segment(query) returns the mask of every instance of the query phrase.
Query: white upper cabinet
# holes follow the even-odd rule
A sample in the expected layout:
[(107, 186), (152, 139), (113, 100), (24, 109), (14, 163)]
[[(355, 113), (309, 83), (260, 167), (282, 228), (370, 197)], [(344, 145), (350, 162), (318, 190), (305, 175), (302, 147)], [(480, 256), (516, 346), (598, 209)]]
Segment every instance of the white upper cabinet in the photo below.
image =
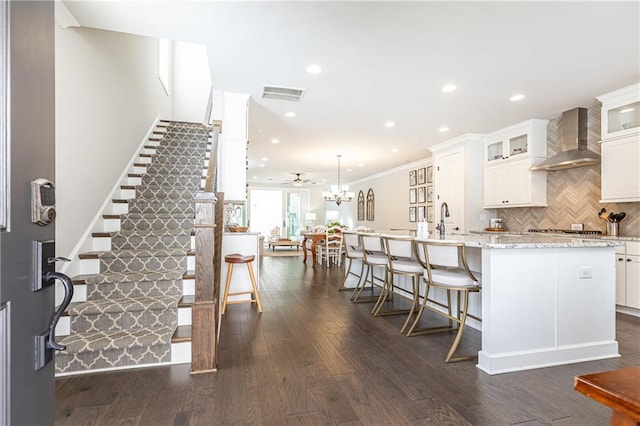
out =
[(601, 125), (601, 136), (603, 141), (614, 138), (618, 138), (640, 133), (640, 83), (635, 84), (615, 91), (607, 94), (596, 97), (602, 104)]
[(522, 123), (508, 127), (484, 136), (484, 161), (488, 164), (496, 164), (503, 161), (511, 159), (512, 160), (535, 157), (546, 157), (546, 150), (547, 120), (533, 119)]
[(602, 103), (601, 177), (601, 202), (640, 202), (640, 83), (616, 91), (597, 97)]
[(546, 206), (546, 171), (530, 171), (530, 167), (543, 161), (546, 157), (547, 131), (548, 120), (533, 119), (522, 123), (508, 127), (484, 136), (483, 140), (484, 148), (484, 208), (499, 208), (537, 206)]

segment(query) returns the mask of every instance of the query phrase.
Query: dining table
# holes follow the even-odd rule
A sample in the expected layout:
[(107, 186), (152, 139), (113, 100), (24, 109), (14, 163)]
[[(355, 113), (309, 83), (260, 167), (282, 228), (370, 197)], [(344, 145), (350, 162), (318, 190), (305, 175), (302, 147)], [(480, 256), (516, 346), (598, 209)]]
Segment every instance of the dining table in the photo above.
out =
[(313, 264), (313, 268), (316, 268), (317, 262), (317, 243), (325, 239), (326, 232), (308, 232), (303, 234), (303, 239), (302, 243), (303, 251), (303, 263), (306, 263), (308, 254), (307, 253), (307, 246), (306, 244), (308, 240), (311, 240), (311, 249)]

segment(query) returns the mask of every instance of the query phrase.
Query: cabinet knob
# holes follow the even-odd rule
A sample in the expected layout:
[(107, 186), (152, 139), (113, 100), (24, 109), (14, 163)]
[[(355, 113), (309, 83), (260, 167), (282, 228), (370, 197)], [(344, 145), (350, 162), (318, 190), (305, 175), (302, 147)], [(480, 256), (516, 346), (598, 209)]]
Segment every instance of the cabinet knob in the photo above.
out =
[(625, 259), (621, 258), (618, 258), (618, 261), (622, 261)]
[(629, 258), (625, 259), (628, 261), (626, 262), (630, 262), (633, 261)]

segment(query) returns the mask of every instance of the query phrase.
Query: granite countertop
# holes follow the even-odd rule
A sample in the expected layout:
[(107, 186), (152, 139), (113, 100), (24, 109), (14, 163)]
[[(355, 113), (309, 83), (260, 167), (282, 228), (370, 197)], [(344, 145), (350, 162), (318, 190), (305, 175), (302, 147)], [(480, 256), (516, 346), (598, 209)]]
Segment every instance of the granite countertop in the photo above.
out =
[[(606, 235), (582, 235), (558, 233), (544, 233), (542, 235), (554, 238), (574, 238), (587, 239), (606, 240), (623, 242), (632, 241), (640, 241), (640, 235), (636, 236), (622, 236), (614, 237)], [(489, 235), (509, 235), (526, 236), (541, 235), (528, 232), (512, 232), (508, 231), (502, 232), (480, 231), (471, 231), (470, 234)]]
[(543, 236), (527, 234), (493, 233), (476, 233), (474, 234), (448, 234), (441, 238), (437, 234), (426, 239), (416, 238), (420, 241), (439, 241), (462, 242), (468, 247), (472, 247), (494, 249), (520, 249), (543, 248), (569, 248), (592, 247), (610, 247), (623, 245), (623, 241), (615, 241), (610, 239), (598, 238), (575, 238), (564, 236)]

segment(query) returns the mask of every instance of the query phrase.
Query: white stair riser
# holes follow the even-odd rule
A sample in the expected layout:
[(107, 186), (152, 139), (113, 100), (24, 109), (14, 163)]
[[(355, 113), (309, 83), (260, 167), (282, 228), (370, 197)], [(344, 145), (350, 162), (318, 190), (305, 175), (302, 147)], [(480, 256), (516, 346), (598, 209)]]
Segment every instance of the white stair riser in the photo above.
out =
[(191, 279), (184, 279), (183, 282), (183, 295), (195, 295), (195, 280)]
[(121, 189), (120, 194), (120, 199), (134, 199), (136, 195), (136, 190), (134, 189)]
[(112, 203), (111, 206), (110, 211), (111, 209), (111, 214), (124, 214), (128, 212), (128, 204), (126, 203)]
[(189, 325), (191, 325), (192, 318), (192, 314), (191, 313), (192, 311), (191, 307), (186, 307), (184, 308), (179, 308), (178, 311), (178, 326)]
[(70, 334), (70, 317), (68, 316), (62, 316), (59, 320), (56, 326), (55, 331), (55, 335), (58, 337), (62, 336), (66, 336)]
[(111, 248), (111, 238), (109, 237), (93, 237), (92, 242), (93, 240), (93, 251), (109, 251)]
[(173, 343), (171, 346), (171, 364), (190, 363), (191, 361), (191, 342), (183, 342), (179, 343)]

